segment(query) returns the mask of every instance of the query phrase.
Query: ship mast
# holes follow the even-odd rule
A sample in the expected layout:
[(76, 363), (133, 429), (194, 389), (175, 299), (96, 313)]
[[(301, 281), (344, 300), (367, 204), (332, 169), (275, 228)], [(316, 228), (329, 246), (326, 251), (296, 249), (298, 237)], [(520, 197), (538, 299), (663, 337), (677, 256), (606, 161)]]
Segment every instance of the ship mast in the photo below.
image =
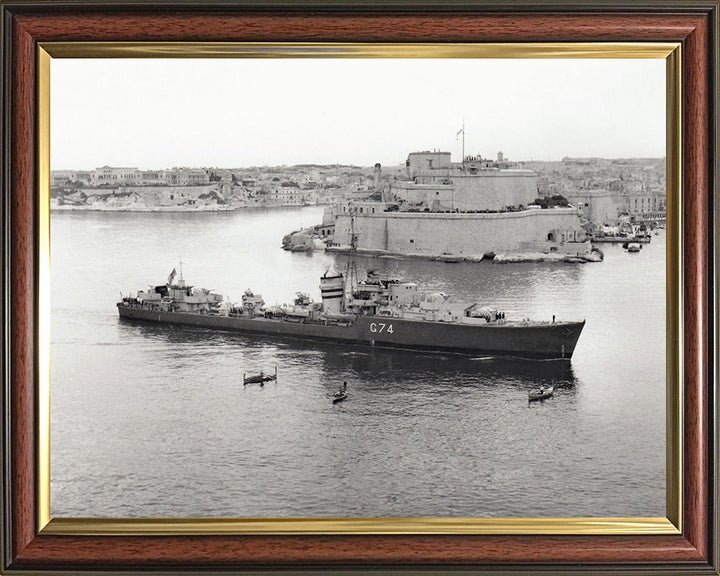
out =
[(345, 286), (345, 298), (346, 304), (350, 302), (352, 295), (356, 288), (357, 276), (356, 264), (357, 244), (358, 237), (355, 231), (355, 212), (354, 207), (350, 214), (351, 222), (350, 245), (350, 251), (348, 257)]
[(179, 261), (180, 273), (180, 277), (178, 282), (178, 286), (182, 287), (186, 287), (185, 286), (183, 275), (182, 264), (182, 260)]

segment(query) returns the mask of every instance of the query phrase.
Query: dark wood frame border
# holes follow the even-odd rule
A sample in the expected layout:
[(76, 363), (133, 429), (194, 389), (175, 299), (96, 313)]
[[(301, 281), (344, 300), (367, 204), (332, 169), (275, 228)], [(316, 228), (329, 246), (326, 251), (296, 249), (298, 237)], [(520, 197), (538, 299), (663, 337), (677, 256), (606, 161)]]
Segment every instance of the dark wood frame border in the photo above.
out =
[[(717, 258), (716, 210), (717, 176), (718, 0), (595, 1), (583, 4), (563, 1), (467, 3), (450, 0), (443, 3), (415, 2), (302, 2), (184, 1), (6, 0), (0, 5), (1, 33), (2, 168), (0, 172), (2, 235), (2, 465), (2, 562), (0, 570), (8, 574), (119, 571), (286, 573), (295, 572), (472, 573), (649, 573), (718, 574), (717, 451)], [(131, 41), (498, 42), (642, 41), (682, 43), (682, 205), (684, 334), (683, 341), (683, 529), (680, 535), (605, 536), (401, 535), (391, 536), (63, 536), (38, 533), (36, 489), (37, 297), (37, 166), (36, 67), (38, 42)]]

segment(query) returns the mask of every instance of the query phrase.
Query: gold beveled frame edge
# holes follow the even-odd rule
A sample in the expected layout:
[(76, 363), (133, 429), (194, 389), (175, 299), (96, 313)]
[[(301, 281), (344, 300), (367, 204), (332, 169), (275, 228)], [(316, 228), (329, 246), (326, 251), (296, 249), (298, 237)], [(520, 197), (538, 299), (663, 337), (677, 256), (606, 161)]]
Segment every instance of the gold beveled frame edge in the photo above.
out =
[[(677, 534), (681, 532), (682, 504), (682, 378), (681, 330), (683, 313), (680, 300), (681, 266), (680, 201), (681, 195), (681, 77), (680, 43), (539, 43), (517, 44), (405, 44), (309, 43), (50, 42), (38, 44), (37, 68), (39, 224), (38, 273), (38, 390), (37, 518), (38, 532), (44, 534), (107, 535), (257, 534), (285, 535), (298, 534), (616, 534)], [(54, 518), (50, 517), (50, 353), (49, 349), (50, 277), (50, 62), (53, 57), (64, 58), (389, 58), (666, 58), (667, 208), (667, 379), (666, 518), (250, 518)]]
[(38, 239), (38, 361), (37, 406), (38, 447), (37, 460), (37, 494), (38, 526), (40, 530), (50, 519), (50, 311), (51, 307), (50, 296), (50, 62), (51, 56), (39, 46), (37, 60), (37, 123), (38, 139), (37, 174), (39, 190)]
[(683, 424), (683, 384), (681, 376), (683, 372), (682, 333), (684, 312), (681, 299), (682, 267), (681, 201), (682, 197), (682, 150), (681, 77), (682, 47), (678, 46), (666, 59), (666, 236), (666, 376), (667, 380), (666, 399), (666, 422), (668, 433), (666, 444), (666, 512), (668, 519), (682, 531), (682, 500), (683, 478), (682, 474), (683, 450), (682, 436)]
[(341, 534), (350, 535), (369, 534), (390, 535), (493, 534), (534, 534), (538, 535), (583, 534), (678, 534), (677, 528), (666, 518), (606, 518), (602, 517), (568, 518), (523, 518), (500, 517), (496, 518), (252, 518), (187, 519), (183, 518), (148, 518), (126, 519), (90, 518), (55, 518), (42, 530), (42, 534), (83, 535), (178, 535), (201, 534), (230, 535), (254, 534), (259, 535), (300, 535)]
[(484, 44), (462, 43), (445, 44), (435, 43), (402, 44), (380, 43), (326, 43), (312, 42), (300, 43), (186, 42), (165, 42), (149, 43), (127, 42), (48, 42), (39, 44), (52, 57), (75, 58), (278, 58), (471, 58), (666, 58), (676, 49), (678, 43), (641, 43), (619, 42), (597, 43), (584, 42), (572, 43), (490, 43)]

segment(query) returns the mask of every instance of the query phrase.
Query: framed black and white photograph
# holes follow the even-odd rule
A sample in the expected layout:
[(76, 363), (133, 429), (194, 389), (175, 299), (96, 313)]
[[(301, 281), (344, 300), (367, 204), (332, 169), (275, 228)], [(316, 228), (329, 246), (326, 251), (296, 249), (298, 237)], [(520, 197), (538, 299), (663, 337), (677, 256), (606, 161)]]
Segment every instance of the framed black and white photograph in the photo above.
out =
[(666, 503), (666, 59), (288, 58), (280, 51), (277, 58), (203, 59), (54, 59), (51, 63), (51, 512), (52, 516), (265, 517), (663, 517)]
[[(680, 571), (715, 562), (713, 552), (697, 539), (712, 532), (714, 384), (710, 379), (714, 305), (711, 197), (717, 157), (709, 129), (715, 101), (704, 88), (713, 85), (717, 54), (696, 40), (708, 32), (706, 10), (620, 17), (569, 8), (565, 16), (519, 9), (517, 30), (502, 11), (352, 12), (228, 6), (223, 17), (189, 4), (175, 13), (84, 2), (72, 7), (50, 2), (3, 6), (13, 50), (4, 52), (5, 78), (27, 78), (9, 88), (5, 193), (12, 250), (7, 250), (7, 423), (4, 478), (10, 493), (4, 543), (8, 568), (25, 569), (274, 570), (429, 568), (487, 570), (501, 562), (511, 571), (572, 563), (580, 570), (611, 570), (613, 561), (649, 568), (673, 561)], [(20, 95), (35, 92), (33, 107), (18, 107)], [(440, 24), (454, 24), (456, 36), (439, 34)]]

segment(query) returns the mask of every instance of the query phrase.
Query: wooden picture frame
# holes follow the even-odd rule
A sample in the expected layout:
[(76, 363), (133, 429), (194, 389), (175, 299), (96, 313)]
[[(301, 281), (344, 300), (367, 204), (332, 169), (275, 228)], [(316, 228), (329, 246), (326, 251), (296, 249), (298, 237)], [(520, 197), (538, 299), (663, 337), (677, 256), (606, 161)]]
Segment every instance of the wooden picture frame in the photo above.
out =
[[(214, 1), (207, 2), (12, 0), (2, 3), (2, 219), (3, 297), (2, 570), (8, 574), (113, 571), (287, 573), (291, 572), (560, 573), (649, 573), (718, 574), (717, 495), (717, 247), (716, 242), (718, 22), (718, 1), (593, 2), (485, 3), (268, 2)], [(387, 531), (295, 529), (283, 532), (261, 524), (257, 530), (239, 530), (230, 523), (174, 523), (156, 519), (135, 526), (119, 523), (96, 525), (48, 524), (42, 453), (47, 449), (47, 425), (41, 410), (48, 385), (40, 378), (48, 357), (41, 345), (44, 316), (42, 287), (48, 256), (40, 249), (47, 226), (39, 192), (50, 168), (40, 150), (47, 149), (47, 118), (38, 94), (48, 69), (43, 45), (62, 44), (67, 55), (83, 54), (83, 42), (144, 43), (304, 43), (538, 43), (568, 45), (580, 42), (678, 44), (669, 66), (679, 66), (681, 82), (677, 97), (679, 127), (667, 155), (680, 161), (668, 179), (677, 178), (680, 193), (676, 212), (681, 249), (674, 256), (679, 263), (678, 323), (680, 361), (668, 370), (678, 375), (677, 423), (682, 433), (673, 453), (679, 463), (677, 513), (667, 512), (675, 529), (618, 528), (600, 534), (566, 525), (524, 531), (522, 519), (500, 531), (449, 529), (418, 530), (410, 524)]]

